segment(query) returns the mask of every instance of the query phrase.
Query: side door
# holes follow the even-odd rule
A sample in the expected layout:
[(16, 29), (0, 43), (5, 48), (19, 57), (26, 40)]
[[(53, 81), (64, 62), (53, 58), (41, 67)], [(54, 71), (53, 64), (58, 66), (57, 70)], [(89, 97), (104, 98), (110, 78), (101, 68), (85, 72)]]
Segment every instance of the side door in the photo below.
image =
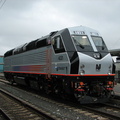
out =
[(64, 42), (63, 41), (61, 36), (59, 35), (55, 36), (52, 40), (53, 50), (54, 48), (53, 52), (52, 61), (52, 72), (57, 75), (62, 74), (67, 74), (68, 72), (69, 60), (68, 62), (67, 54), (65, 50)]

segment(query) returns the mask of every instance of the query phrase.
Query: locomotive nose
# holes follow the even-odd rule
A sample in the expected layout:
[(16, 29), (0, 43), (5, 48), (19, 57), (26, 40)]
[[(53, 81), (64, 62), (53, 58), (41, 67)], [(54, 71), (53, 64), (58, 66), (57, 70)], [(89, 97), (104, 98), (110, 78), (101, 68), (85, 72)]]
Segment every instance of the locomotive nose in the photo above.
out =
[(109, 74), (109, 75), (112, 74), (112, 64), (111, 66), (112, 61), (111, 56), (109, 54), (105, 56), (106, 57), (100, 59), (101, 55), (100, 53), (96, 53), (92, 54), (94, 55), (93, 57), (79, 52), (78, 54), (79, 56), (79, 62), (80, 60), (79, 65), (79, 74), (82, 75), (88, 75), (88, 74), (90, 75), (95, 74), (93, 75), (97, 74), (95, 75), (100, 74), (98, 75), (103, 74), (101, 75), (106, 74), (106, 75)]

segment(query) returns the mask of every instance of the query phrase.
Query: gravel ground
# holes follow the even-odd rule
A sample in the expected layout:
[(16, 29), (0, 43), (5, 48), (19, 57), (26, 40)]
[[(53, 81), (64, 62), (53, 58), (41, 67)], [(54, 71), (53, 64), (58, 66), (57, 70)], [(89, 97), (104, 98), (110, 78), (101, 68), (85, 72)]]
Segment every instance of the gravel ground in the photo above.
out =
[[(64, 105), (58, 106), (60, 105), (53, 103), (55, 102), (49, 102), (49, 100), (45, 100), (42, 96), (42, 98), (38, 95), (36, 93), (36, 95), (32, 93), (25, 91), (21, 89), (15, 88), (17, 87), (10, 86), (0, 82), (0, 88), (2, 88), (8, 91), (14, 95), (24, 100), (29, 102), (38, 107), (41, 108), (47, 112), (51, 112), (50, 113), (58, 116), (62, 118), (64, 119), (62, 120), (99, 120), (102, 118), (98, 116), (96, 116), (86, 111), (82, 111), (82, 109), (75, 108), (77, 109), (75, 110), (71, 109), (70, 110), (68, 106)], [(52, 101), (51, 99), (50, 101)]]

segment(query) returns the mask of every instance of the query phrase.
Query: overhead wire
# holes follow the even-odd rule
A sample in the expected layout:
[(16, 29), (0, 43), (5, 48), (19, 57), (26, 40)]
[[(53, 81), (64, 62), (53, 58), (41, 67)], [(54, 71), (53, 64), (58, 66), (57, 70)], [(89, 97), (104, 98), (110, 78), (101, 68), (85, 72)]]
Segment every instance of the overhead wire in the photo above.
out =
[(3, 1), (2, 0), (0, 2), (0, 3), (2, 3), (1, 6), (0, 7), (1, 10), (4, 5), (6, 1), (7, 0), (4, 0), (3, 3), (1, 2)]

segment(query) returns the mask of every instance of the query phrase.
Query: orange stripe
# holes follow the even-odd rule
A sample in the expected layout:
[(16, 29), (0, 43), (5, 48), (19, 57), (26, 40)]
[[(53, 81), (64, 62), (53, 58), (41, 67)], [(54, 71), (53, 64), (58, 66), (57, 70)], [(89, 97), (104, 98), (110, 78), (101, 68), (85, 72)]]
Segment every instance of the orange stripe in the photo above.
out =
[[(83, 75), (75, 74), (59, 74), (54, 73), (50, 74), (53, 75), (66, 76), (115, 76), (115, 74), (109, 74), (111, 75), (107, 74), (87, 74)], [(28, 72), (23, 72), (9, 71), (4, 71), (4, 72), (17, 73), (22, 73), (35, 74), (48, 74), (46, 73), (42, 73)]]
[(51, 75), (55, 75), (68, 76), (115, 76), (115, 74), (109, 74), (111, 75), (107, 74), (87, 74), (83, 75), (75, 74), (53, 74)]
[(111, 75), (107, 74), (87, 74), (82, 76), (115, 76), (115, 74), (109, 74)]

